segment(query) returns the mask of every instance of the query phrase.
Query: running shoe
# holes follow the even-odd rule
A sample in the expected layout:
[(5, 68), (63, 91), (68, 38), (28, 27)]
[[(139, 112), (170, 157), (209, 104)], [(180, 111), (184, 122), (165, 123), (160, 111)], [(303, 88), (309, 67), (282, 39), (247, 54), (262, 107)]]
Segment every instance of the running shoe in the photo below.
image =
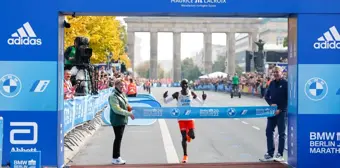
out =
[(188, 156), (186, 155), (185, 154), (182, 160), (182, 163), (187, 163), (188, 161)]

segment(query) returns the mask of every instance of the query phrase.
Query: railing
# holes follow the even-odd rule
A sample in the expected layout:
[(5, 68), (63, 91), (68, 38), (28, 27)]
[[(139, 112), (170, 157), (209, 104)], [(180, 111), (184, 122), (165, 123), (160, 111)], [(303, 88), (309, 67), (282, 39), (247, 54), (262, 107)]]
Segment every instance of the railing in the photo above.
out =
[[(257, 95), (261, 94), (261, 87), (255, 87), (244, 85), (240, 85), (240, 89), (242, 93), (245, 93), (250, 94)], [(217, 85), (216, 91), (225, 92), (230, 92), (232, 89), (232, 85), (230, 84), (221, 84)], [(194, 88), (196, 90), (208, 90), (215, 91), (215, 86), (212, 84), (207, 84), (203, 85), (199, 85)]]
[[(261, 88), (260, 86), (255, 88), (255, 87), (245, 85), (241, 85), (240, 87), (241, 93), (251, 94), (256, 95), (260, 95), (261, 93)], [(232, 85), (230, 84), (221, 84), (217, 85), (216, 91), (223, 92), (230, 92), (232, 88)], [(194, 88), (196, 90), (208, 90), (215, 91), (215, 86), (212, 84), (202, 84), (204, 85), (199, 85)], [(154, 86), (152, 87), (179, 87), (179, 83), (165, 84), (160, 84), (156, 83), (152, 85)]]
[(66, 100), (64, 102), (64, 145), (72, 151), (73, 151), (72, 146), (79, 146), (78, 143), (82, 141), (85, 136), (83, 133), (86, 132), (91, 135), (91, 130), (95, 129), (97, 126), (102, 124), (101, 117), (102, 112), (108, 104), (108, 98), (110, 94), (113, 90), (113, 88), (111, 88), (100, 91), (98, 95), (85, 96), (75, 97), (74, 99)]

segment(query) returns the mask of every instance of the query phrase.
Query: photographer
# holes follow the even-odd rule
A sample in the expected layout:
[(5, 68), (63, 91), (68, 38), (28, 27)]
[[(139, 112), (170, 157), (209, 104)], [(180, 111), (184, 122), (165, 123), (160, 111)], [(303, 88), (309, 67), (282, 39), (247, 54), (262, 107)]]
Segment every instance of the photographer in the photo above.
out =
[(69, 46), (64, 53), (64, 58), (65, 70), (71, 70), (72, 67), (75, 62), (76, 49), (77, 43), (75, 39), (74, 44), (73, 46)]

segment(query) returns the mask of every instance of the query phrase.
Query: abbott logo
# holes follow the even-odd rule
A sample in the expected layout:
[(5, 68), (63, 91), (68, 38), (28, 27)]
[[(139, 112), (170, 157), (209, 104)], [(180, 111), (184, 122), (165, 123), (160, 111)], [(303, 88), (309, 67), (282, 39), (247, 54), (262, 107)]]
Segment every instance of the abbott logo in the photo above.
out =
[(322, 36), (317, 39), (318, 41), (319, 42), (315, 42), (313, 46), (314, 46), (315, 49), (340, 49), (340, 36), (335, 26), (331, 26), (333, 27), (329, 28), (329, 31), (325, 32)]
[(29, 22), (26, 22), (23, 26), (16, 30), (18, 31), (14, 33), (10, 36), (13, 38), (9, 38), (7, 42), (8, 42), (9, 45), (42, 45), (42, 41), (39, 37), (38, 39), (37, 37)]
[(33, 145), (37, 143), (38, 141), (38, 126), (36, 122), (10, 122), (10, 126), (13, 127), (33, 127), (33, 139), (31, 140), (16, 140), (15, 138), (15, 134), (31, 134), (31, 130), (29, 129), (12, 129), (10, 132), (10, 143), (18, 145), (18, 144), (23, 145)]

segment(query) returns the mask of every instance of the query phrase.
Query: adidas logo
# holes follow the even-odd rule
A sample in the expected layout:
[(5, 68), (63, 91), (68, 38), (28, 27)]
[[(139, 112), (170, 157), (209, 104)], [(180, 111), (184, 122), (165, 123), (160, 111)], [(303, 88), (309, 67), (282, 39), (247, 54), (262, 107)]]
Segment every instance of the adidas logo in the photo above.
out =
[(335, 26), (331, 26), (333, 27), (329, 28), (329, 31), (325, 32), (322, 36), (317, 39), (318, 41), (319, 42), (315, 42), (313, 46), (314, 46), (315, 49), (340, 49), (340, 36)]
[(34, 31), (29, 23), (30, 22), (26, 22), (26, 23), (22, 25), (24, 26), (17, 29), (17, 32), (13, 33), (9, 39), (7, 41), (9, 45), (42, 45), (42, 41), (39, 37), (38, 39)]

